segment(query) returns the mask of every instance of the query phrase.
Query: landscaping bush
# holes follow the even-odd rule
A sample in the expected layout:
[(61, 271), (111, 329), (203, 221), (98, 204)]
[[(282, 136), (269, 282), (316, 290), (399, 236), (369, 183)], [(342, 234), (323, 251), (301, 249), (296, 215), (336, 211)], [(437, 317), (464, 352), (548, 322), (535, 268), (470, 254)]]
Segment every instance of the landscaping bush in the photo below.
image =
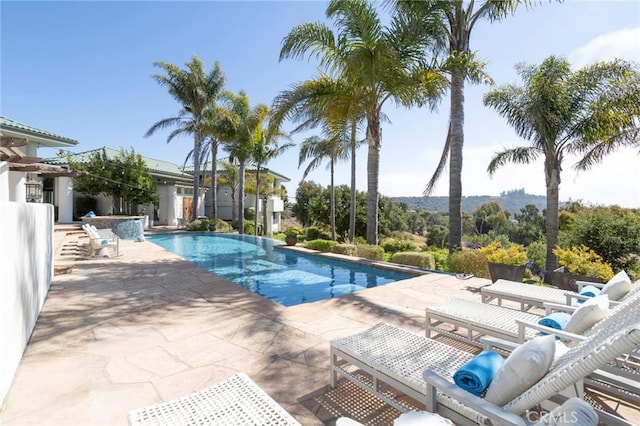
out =
[(254, 235), (255, 231), (255, 228), (253, 224), (251, 223), (245, 223), (244, 226), (244, 234), (253, 235)]
[(412, 240), (392, 238), (386, 238), (381, 241), (380, 246), (384, 249), (385, 253), (410, 252), (414, 252), (418, 250), (418, 245)]
[(329, 232), (323, 230), (315, 226), (313, 226), (306, 228), (305, 233), (305, 234), (308, 240), (317, 240), (315, 239), (331, 240), (331, 236)]
[(298, 236), (302, 234), (302, 230), (300, 228), (293, 226), (289, 227), (284, 231), (285, 236), (286, 235), (293, 235)]
[(469, 273), (481, 278), (490, 278), (488, 267), (487, 259), (485, 254), (478, 250), (464, 250), (453, 253), (449, 257), (449, 266), (452, 272), (459, 273)]
[(546, 265), (546, 243), (543, 241), (537, 241), (530, 244), (527, 248), (527, 257), (533, 264), (534, 269), (540, 270), (544, 270)]
[(383, 260), (385, 252), (383, 248), (376, 245), (361, 244), (357, 246), (357, 256), (373, 260)]
[(219, 232), (231, 232), (232, 228), (230, 224), (227, 222), (221, 219), (217, 219), (216, 222), (216, 231)]
[(317, 239), (306, 242), (306, 246), (307, 248), (324, 252), (331, 252), (333, 247), (339, 244), (335, 241), (329, 240)]
[(435, 269), (435, 260), (433, 255), (429, 253), (421, 252), (398, 252), (393, 255), (391, 261), (395, 263), (414, 266), (427, 269)]
[(98, 204), (96, 198), (92, 196), (78, 196), (74, 201), (75, 210), (74, 213), (74, 220), (79, 221), (82, 216), (91, 211), (95, 212), (98, 216), (100, 212), (99, 212), (97, 208)]
[(438, 270), (445, 271), (449, 270), (449, 256), (448, 249), (441, 248), (435, 247), (428, 247), (424, 252), (433, 256), (435, 263), (435, 267), (434, 269)]
[(209, 229), (209, 220), (207, 219), (198, 219), (194, 221), (189, 223), (186, 227), (187, 231), (208, 231)]
[(567, 249), (563, 249), (559, 247), (554, 248), (553, 252), (558, 258), (559, 265), (565, 267), (567, 272), (577, 275), (594, 276), (599, 277), (605, 282), (612, 278), (614, 274), (611, 266), (607, 263), (603, 261), (601, 256), (587, 246), (582, 245), (573, 247)]
[(344, 244), (338, 244), (333, 247), (332, 246), (331, 252), (333, 253), (350, 256), (356, 256), (357, 250), (357, 249), (356, 245), (350, 244), (346, 244), (342, 243)]
[(523, 246), (519, 244), (512, 244), (507, 248), (503, 248), (501, 242), (495, 241), (487, 246), (477, 250), (485, 255), (487, 262), (511, 265), (523, 265), (527, 263), (527, 254)]

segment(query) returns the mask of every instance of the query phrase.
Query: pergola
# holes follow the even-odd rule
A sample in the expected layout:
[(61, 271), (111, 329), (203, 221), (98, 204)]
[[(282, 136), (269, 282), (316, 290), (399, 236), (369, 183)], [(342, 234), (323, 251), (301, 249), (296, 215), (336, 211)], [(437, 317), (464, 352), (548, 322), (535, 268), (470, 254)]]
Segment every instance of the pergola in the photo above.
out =
[(42, 159), (39, 157), (28, 156), (21, 151), (19, 147), (26, 146), (28, 142), (27, 138), (12, 137), (6, 136), (0, 136), (0, 160), (9, 163), (9, 170), (19, 172), (33, 172), (46, 177), (55, 177), (66, 176), (70, 177), (77, 176), (79, 172), (71, 171), (68, 167), (45, 164), (41, 163)]

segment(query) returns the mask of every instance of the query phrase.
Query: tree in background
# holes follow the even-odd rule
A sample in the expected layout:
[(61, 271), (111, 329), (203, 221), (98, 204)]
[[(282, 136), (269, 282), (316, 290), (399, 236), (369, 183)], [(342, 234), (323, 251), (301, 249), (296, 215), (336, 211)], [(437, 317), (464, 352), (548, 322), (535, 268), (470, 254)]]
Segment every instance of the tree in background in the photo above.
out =
[(251, 161), (255, 146), (254, 133), (268, 113), (268, 108), (265, 104), (261, 104), (251, 107), (249, 98), (243, 90), (237, 94), (230, 94), (230, 111), (233, 113), (235, 126), (229, 133), (224, 141), (225, 148), (229, 154), (229, 161), (238, 161), (239, 171), (238, 217), (240, 233), (244, 233), (245, 179), (245, 171), (247, 163)]
[(509, 85), (493, 89), (484, 96), (484, 104), (497, 110), (515, 130), (519, 136), (529, 141), (532, 145), (506, 149), (496, 154), (488, 166), (488, 172), (493, 175), (500, 166), (510, 163), (527, 164), (542, 156), (544, 161), (547, 203), (546, 212), (546, 230), (547, 246), (546, 269), (551, 271), (557, 268), (558, 262), (553, 250), (558, 243), (559, 223), (559, 187), (561, 180), (562, 160), (567, 154), (584, 152), (588, 148), (605, 144), (612, 147), (637, 142), (637, 128), (640, 118), (637, 88), (638, 71), (635, 65), (619, 60), (587, 66), (574, 72), (566, 59), (550, 56), (539, 65), (518, 64), (515, 68), (523, 81), (523, 86)]
[(228, 161), (221, 162), (222, 170), (221, 175), (217, 177), (218, 182), (217, 183), (222, 186), (226, 186), (230, 188), (230, 195), (232, 203), (232, 224), (237, 220), (237, 195), (240, 183), (239, 174), (239, 169), (237, 165)]
[(324, 23), (304, 23), (293, 28), (283, 41), (280, 58), (301, 58), (307, 55), (319, 58), (321, 67), (336, 80), (345, 80), (362, 94), (363, 103), (360, 109), (366, 117), (367, 123), (366, 135), (369, 146), (367, 164), (367, 241), (371, 244), (378, 244), (378, 186), (381, 139), (381, 114), (384, 103), (390, 98), (406, 106), (435, 102), (442, 94), (446, 81), (440, 74), (427, 69), (421, 61), (424, 57), (419, 41), (423, 41), (421, 33), (405, 25), (405, 21), (397, 15), (392, 16), (389, 26), (383, 26), (374, 5), (363, 0), (331, 0), (327, 8), (326, 15), (334, 20), (335, 33)]
[(157, 122), (147, 131), (144, 137), (148, 137), (160, 129), (176, 127), (170, 134), (166, 141), (169, 142), (178, 135), (187, 134), (193, 134), (194, 139), (193, 148), (193, 164), (194, 168), (193, 189), (192, 221), (197, 219), (198, 213), (201, 147), (203, 140), (203, 126), (204, 112), (211, 102), (221, 91), (224, 81), (224, 76), (217, 62), (211, 71), (207, 72), (201, 59), (195, 53), (191, 60), (186, 63), (186, 69), (182, 69), (170, 63), (161, 61), (154, 62), (154, 66), (161, 68), (164, 73), (152, 75), (157, 83), (168, 88), (168, 93), (182, 106), (177, 116), (164, 119)]
[(312, 219), (309, 210), (310, 201), (321, 194), (323, 189), (322, 186), (312, 181), (302, 181), (298, 186), (295, 198), (296, 202), (292, 207), (292, 212), (301, 224), (306, 227), (312, 225)]
[[(265, 202), (263, 206), (263, 215), (266, 219), (267, 203), (266, 205), (268, 191), (273, 192), (272, 188), (261, 182), (260, 174), (262, 166), (265, 166), (270, 161), (283, 154), (288, 149), (295, 145), (289, 142), (279, 145), (280, 139), (290, 140), (289, 135), (281, 131), (280, 124), (272, 120), (266, 121), (269, 116), (269, 109), (261, 111), (261, 120), (253, 131), (253, 148), (251, 158), (256, 167), (255, 204), (256, 212), (254, 220), (254, 230), (256, 237), (258, 234), (258, 211), (261, 189), (265, 196)], [(263, 232), (266, 232), (266, 220)]]
[(494, 236), (506, 232), (509, 222), (509, 212), (502, 209), (501, 205), (496, 201), (492, 201), (487, 203), (482, 204), (475, 209), (472, 213), (475, 226), (475, 232), (478, 234), (487, 234), (491, 232)]
[(567, 248), (574, 246), (584, 245), (595, 251), (602, 259), (614, 268), (614, 272), (623, 269), (629, 272), (633, 271), (636, 278), (640, 277), (640, 211), (620, 208), (616, 206), (610, 207), (596, 207), (582, 209), (578, 212), (571, 215), (571, 219), (560, 235), (560, 246)]
[(529, 204), (520, 209), (520, 213), (514, 214), (515, 226), (511, 226), (508, 233), (510, 241), (518, 243), (523, 245), (528, 246), (534, 242), (543, 239), (545, 227), (545, 219), (536, 206), (532, 204)]
[(74, 189), (79, 192), (94, 196), (98, 195), (113, 196), (115, 212), (128, 214), (135, 213), (138, 205), (146, 205), (157, 201), (156, 186), (146, 167), (146, 164), (140, 155), (135, 153), (132, 147), (131, 153), (121, 149), (114, 158), (109, 159), (103, 150), (96, 151), (86, 163), (73, 160), (70, 156), (68, 161), (72, 169), (82, 172), (81, 176), (74, 179)]
[(326, 130), (326, 137), (312, 136), (304, 140), (301, 145), (299, 155), (299, 168), (304, 162), (310, 161), (303, 173), (303, 180), (307, 177), (310, 172), (316, 168), (326, 159), (328, 160), (330, 172), (330, 186), (329, 184), (330, 198), (329, 202), (330, 208), (329, 218), (332, 240), (336, 240), (336, 228), (335, 221), (336, 213), (334, 173), (335, 167), (335, 163), (340, 159), (344, 158), (347, 153), (347, 146), (341, 134), (337, 133), (331, 134), (331, 130)]

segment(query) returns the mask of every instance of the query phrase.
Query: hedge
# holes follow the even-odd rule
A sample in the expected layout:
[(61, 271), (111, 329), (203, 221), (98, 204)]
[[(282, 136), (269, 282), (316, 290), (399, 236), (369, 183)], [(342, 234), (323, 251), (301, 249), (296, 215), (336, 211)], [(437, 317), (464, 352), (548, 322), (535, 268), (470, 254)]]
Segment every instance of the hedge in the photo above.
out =
[(331, 252), (333, 247), (337, 245), (337, 241), (318, 239), (310, 241), (306, 242), (306, 248), (325, 252)]
[(356, 256), (357, 252), (357, 248), (355, 245), (351, 244), (338, 244), (333, 247), (332, 246), (331, 252), (333, 253), (350, 256)]
[(429, 253), (419, 252), (400, 252), (393, 254), (391, 262), (405, 265), (409, 265), (427, 269), (435, 269), (435, 259), (433, 255)]
[(384, 250), (382, 247), (375, 245), (361, 244), (357, 246), (357, 256), (362, 257), (373, 260), (383, 260), (384, 256)]

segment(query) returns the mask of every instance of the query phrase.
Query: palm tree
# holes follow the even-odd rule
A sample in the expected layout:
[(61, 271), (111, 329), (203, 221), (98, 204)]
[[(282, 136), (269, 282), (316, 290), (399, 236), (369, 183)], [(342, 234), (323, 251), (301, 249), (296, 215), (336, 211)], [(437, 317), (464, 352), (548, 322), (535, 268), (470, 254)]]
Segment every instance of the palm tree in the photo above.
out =
[(470, 37), (475, 24), (482, 19), (487, 19), (492, 22), (500, 20), (514, 13), (520, 3), (532, 3), (527, 0), (487, 0), (481, 3), (473, 1), (449, 0), (414, 1), (396, 0), (396, 7), (409, 15), (409, 19), (416, 19), (424, 23), (422, 30), (426, 35), (438, 38), (444, 35), (448, 42), (448, 57), (445, 65), (450, 74), (450, 107), (449, 126), (442, 156), (435, 172), (425, 189), (425, 196), (431, 193), (444, 168), (448, 155), (450, 164), (449, 171), (449, 252), (462, 248), (462, 212), (461, 208), (462, 188), (461, 180), (464, 138), (464, 88), (465, 80), (476, 82), (491, 79), (481, 71), (485, 64), (475, 60), (474, 56), (470, 49)]
[(640, 75), (636, 66), (620, 60), (588, 66), (573, 72), (567, 59), (551, 56), (543, 61), (540, 66), (517, 65), (516, 69), (523, 82), (523, 86), (509, 85), (492, 90), (485, 95), (484, 104), (497, 110), (515, 130), (519, 136), (531, 142), (530, 146), (509, 148), (495, 154), (488, 167), (488, 173), (493, 174), (501, 166), (509, 162), (527, 164), (542, 156), (544, 160), (547, 204), (546, 209), (546, 234), (547, 242), (546, 269), (551, 271), (557, 268), (557, 259), (552, 251), (558, 243), (559, 198), (562, 164), (565, 155), (587, 152), (587, 156), (577, 166), (583, 168), (602, 158), (600, 154), (593, 156), (601, 146), (613, 147), (638, 143), (638, 124), (640, 120)]
[(330, 177), (330, 218), (331, 236), (332, 240), (336, 240), (335, 211), (335, 196), (334, 169), (336, 161), (343, 158), (349, 154), (348, 147), (348, 139), (338, 132), (332, 132), (329, 130), (325, 130), (326, 137), (313, 136), (305, 139), (301, 145), (299, 156), (299, 167), (308, 160), (310, 161), (303, 174), (303, 180), (307, 177), (309, 173), (320, 165), (325, 159), (329, 159)]
[(217, 179), (219, 185), (226, 186), (230, 187), (230, 193), (232, 204), (232, 223), (236, 221), (237, 215), (237, 200), (236, 195), (238, 191), (239, 187), (240, 178), (239, 177), (239, 169), (237, 165), (229, 161), (224, 161), (220, 164), (222, 165), (223, 173)]
[(254, 134), (263, 119), (267, 114), (268, 108), (265, 104), (260, 104), (251, 109), (249, 97), (242, 91), (237, 94), (229, 94), (231, 112), (235, 115), (234, 121), (235, 125), (223, 141), (225, 148), (229, 154), (229, 161), (238, 161), (239, 169), (239, 197), (238, 209), (239, 229), (240, 233), (244, 233), (244, 221), (245, 173), (247, 161), (251, 161), (255, 146)]
[(194, 171), (193, 188), (194, 194), (191, 220), (196, 220), (198, 213), (201, 146), (203, 139), (203, 119), (205, 110), (210, 104), (222, 91), (225, 79), (219, 64), (215, 63), (213, 69), (207, 73), (204, 67), (204, 63), (195, 53), (191, 60), (185, 64), (187, 69), (182, 69), (172, 64), (161, 61), (154, 62), (154, 66), (162, 69), (165, 74), (156, 74), (152, 77), (162, 86), (167, 86), (169, 93), (182, 105), (178, 116), (164, 119), (157, 122), (146, 132), (145, 137), (149, 137), (158, 130), (173, 127), (177, 127), (167, 138), (168, 143), (177, 135), (192, 134), (194, 138), (193, 151), (193, 159)]
[[(280, 139), (290, 140), (289, 135), (281, 131), (278, 125), (274, 123), (260, 123), (254, 132), (254, 143), (252, 157), (253, 162), (256, 164), (256, 179), (255, 202), (254, 233), (258, 236), (258, 209), (260, 197), (260, 188), (261, 186), (260, 173), (262, 166), (267, 164), (271, 160), (279, 156), (295, 144), (290, 142), (280, 145), (278, 143)], [(266, 216), (266, 202), (262, 209)], [(266, 221), (264, 225), (266, 229)]]
[(366, 131), (368, 144), (367, 175), (367, 242), (377, 245), (378, 237), (378, 184), (381, 141), (381, 114), (383, 105), (389, 98), (407, 106), (434, 102), (442, 93), (446, 80), (438, 73), (426, 71), (424, 67), (422, 46), (423, 38), (419, 32), (404, 25), (404, 21), (396, 14), (388, 26), (383, 26), (374, 6), (365, 0), (331, 0), (326, 11), (327, 17), (335, 19), (336, 34), (323, 23), (306, 23), (295, 26), (284, 39), (279, 58), (301, 58), (307, 55), (319, 57), (321, 66), (335, 79), (346, 81), (361, 94), (363, 112), (367, 121)]
[(350, 210), (349, 241), (355, 241), (356, 203), (356, 154), (358, 147), (366, 141), (357, 139), (357, 134), (364, 119), (362, 108), (363, 100), (355, 87), (350, 87), (346, 80), (335, 80), (324, 74), (315, 79), (296, 84), (290, 89), (281, 92), (273, 101), (273, 122), (281, 122), (286, 118), (302, 123), (290, 133), (295, 133), (314, 128), (323, 123), (337, 129), (346, 126), (350, 128), (351, 186), (350, 190), (351, 196)]

